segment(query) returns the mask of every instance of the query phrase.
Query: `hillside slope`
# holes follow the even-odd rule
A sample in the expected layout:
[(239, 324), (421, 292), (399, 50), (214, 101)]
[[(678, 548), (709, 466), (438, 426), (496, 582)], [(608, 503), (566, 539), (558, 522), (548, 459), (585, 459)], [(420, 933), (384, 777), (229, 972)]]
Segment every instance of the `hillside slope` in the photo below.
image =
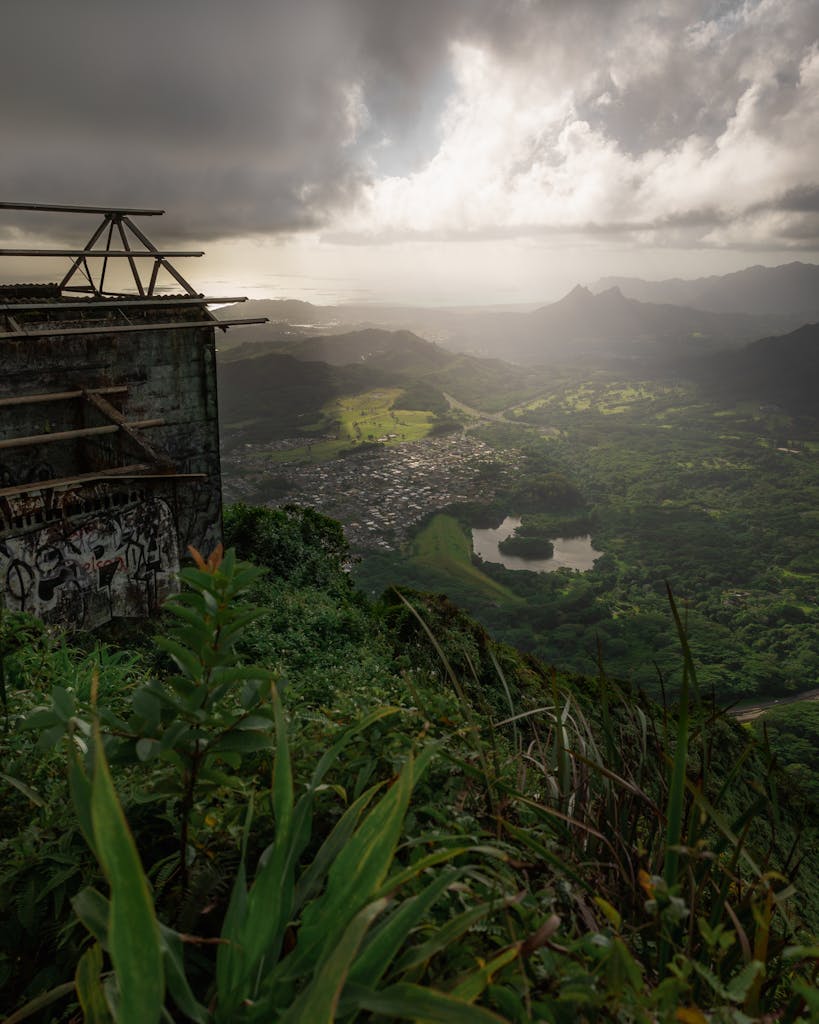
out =
[(702, 368), (713, 387), (721, 393), (740, 399), (754, 399), (766, 404), (780, 406), (792, 414), (816, 417), (819, 412), (819, 396), (816, 391), (819, 380), (819, 322), (803, 326), (787, 335), (763, 338), (748, 345), (738, 352), (723, 355)]
[[(159, 625), (157, 646), (145, 635), (118, 651), (103, 643), (62, 649), (21, 615), (3, 623), (3, 657), (14, 656), (16, 682), (8, 696), (9, 729), (0, 734), (5, 780), (0, 997), (9, 1011), (35, 999), (15, 1020), (44, 1008), (48, 1021), (78, 1020), (77, 999), (116, 981), (121, 1000), (141, 998), (174, 1019), (199, 1021), (328, 1020), (337, 1002), (350, 1020), (434, 1018), (476, 1024), (523, 1024), (527, 1021), (807, 1021), (818, 957), (807, 928), (816, 929), (819, 876), (812, 837), (799, 834), (817, 818), (758, 742), (699, 701), (681, 633), (681, 655), (692, 688), (679, 709), (661, 709), (605, 679), (566, 678), (494, 641), (443, 596), (405, 593), (371, 605), (350, 584), (341, 527), (310, 510), (234, 507), (226, 512), (227, 540), (262, 566), (262, 573), (217, 552), (186, 575), (188, 590)], [(130, 913), (112, 949), (106, 932), (122, 901)], [(66, 783), (64, 737), (78, 734), (98, 741), (70, 744), (71, 786)]]

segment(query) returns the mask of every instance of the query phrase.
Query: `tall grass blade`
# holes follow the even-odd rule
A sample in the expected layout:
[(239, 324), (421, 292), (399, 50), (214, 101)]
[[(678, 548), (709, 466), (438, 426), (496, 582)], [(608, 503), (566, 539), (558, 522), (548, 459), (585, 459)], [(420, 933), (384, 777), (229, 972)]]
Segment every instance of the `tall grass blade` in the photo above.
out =
[[(294, 799), (292, 771), (286, 722), (279, 695), (274, 686), (273, 693), (276, 739), (276, 751), (274, 763), (272, 800), (277, 834), (272, 846), (263, 856), (263, 864), (248, 895), (246, 914), (240, 940), (245, 952), (244, 978), (249, 974), (260, 980), (263, 964), (272, 965), (278, 960), (292, 906), (295, 887), (294, 879), (297, 859), (306, 838), (302, 839), (303, 829), (301, 820), (294, 818)], [(250, 991), (255, 993), (258, 986), (254, 984)]]
[(523, 942), (518, 942), (505, 950), (475, 971), (462, 981), (451, 991), (451, 995), (471, 1003), (480, 996), (492, 981), (495, 974), (518, 957), (523, 946)]
[(56, 1002), (75, 992), (76, 982), (72, 980), (39, 995), (28, 1002), (9, 1016), (5, 1018), (3, 1024), (18, 1024)]
[(117, 797), (105, 757), (99, 723), (94, 724), (95, 751), (91, 798), (91, 814), (96, 850), (111, 890), (109, 936), (110, 956), (116, 972), (119, 991), (118, 1024), (156, 1024), (160, 1019), (164, 998), (164, 973), (159, 928), (147, 882), (138, 853)]
[(413, 929), (443, 893), (464, 872), (456, 870), (442, 871), (421, 893), (404, 901), (372, 935), (350, 971), (350, 980), (372, 989), (378, 984)]
[(387, 899), (372, 902), (359, 911), (344, 931), (339, 942), (320, 963), (308, 988), (279, 1019), (281, 1024), (332, 1024), (340, 996), (351, 964), (355, 958), (364, 937), (371, 924), (387, 905)]
[(388, 1019), (423, 1021), (438, 1024), (506, 1024), (503, 1019), (488, 1010), (470, 1005), (453, 996), (428, 988), (406, 983), (399, 983), (381, 991), (375, 992), (363, 990), (357, 987), (350, 994), (350, 1000), (356, 1008), (378, 1014)]
[(325, 882), (327, 872), (331, 864), (352, 837), (366, 808), (383, 784), (378, 783), (360, 795), (346, 810), (325, 840), (309, 866), (302, 874), (296, 886), (293, 907), (294, 912), (298, 912), (307, 901), (314, 896)]
[(518, 901), (519, 897), (515, 896), (498, 901), (494, 904), (482, 903), (465, 911), (448, 921), (427, 940), (407, 950), (396, 965), (396, 973), (404, 975), (416, 968), (427, 964), (435, 955), (455, 942), (480, 920), (501, 906), (508, 906)]
[(307, 907), (303, 916), (297, 947), (290, 959), (302, 971), (305, 964), (322, 958), (325, 952), (335, 946), (351, 917), (370, 901), (383, 883), (391, 866), (413, 787), (436, 748), (429, 746), (416, 759), (410, 756), (392, 787), (370, 811), (330, 869), (326, 891), (322, 897)]
[(77, 994), (84, 1016), (84, 1024), (111, 1024), (112, 1020), (107, 1003), (101, 981), (102, 963), (102, 950), (99, 943), (94, 943), (81, 957), (76, 969), (75, 978)]

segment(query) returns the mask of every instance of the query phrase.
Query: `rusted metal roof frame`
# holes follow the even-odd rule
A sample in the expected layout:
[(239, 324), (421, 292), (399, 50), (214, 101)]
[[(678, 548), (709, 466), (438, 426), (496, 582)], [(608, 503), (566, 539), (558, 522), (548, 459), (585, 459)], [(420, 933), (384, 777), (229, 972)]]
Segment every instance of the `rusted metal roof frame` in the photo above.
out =
[(0, 249), (0, 256), (33, 257), (65, 257), (100, 258), (104, 260), (111, 258), (123, 258), (132, 259), (136, 257), (162, 260), (166, 258), (191, 257), (200, 257), (204, 255), (204, 251), (167, 251), (117, 250), (57, 249), (53, 250), (19, 249)]
[(86, 389), (78, 389), (62, 392), (47, 393), (0, 398), (0, 408), (4, 407), (60, 401), (66, 401), (83, 397), (87, 394), (104, 395), (128, 393), (128, 386), (111, 386), (102, 388)]
[(118, 334), (175, 329), (210, 327), (217, 327), (223, 330), (231, 326), (261, 324), (269, 322), (267, 317), (224, 320), (180, 321), (150, 324), (113, 324), (101, 327), (73, 328), (61, 328), (59, 324), (54, 323), (33, 329), (26, 329), (21, 332), (0, 332), (0, 340), (46, 337)]
[(197, 473), (156, 472), (156, 467), (146, 464), (131, 464), (121, 467), (116, 467), (106, 470), (99, 470), (73, 476), (33, 481), (0, 489), (0, 498), (11, 497), (17, 495), (93, 482), (115, 482), (119, 479), (137, 479), (182, 481), (207, 479), (207, 473)]
[[(61, 258), (66, 257), (73, 259), (71, 267), (57, 286), (61, 289), (67, 288), (72, 278), (79, 272), (88, 282), (92, 293), (102, 295), (109, 258), (127, 258), (138, 294), (143, 297), (154, 293), (160, 266), (179, 283), (188, 295), (197, 294), (188, 281), (168, 262), (168, 258), (202, 256), (202, 251), (159, 251), (132, 221), (127, 214), (132, 213), (139, 215), (144, 211), (107, 209), (99, 207), (63, 207), (56, 205), (0, 203), (0, 209), (8, 209), (53, 212), (103, 213), (103, 219), (82, 249), (0, 249), (0, 256)], [(147, 257), (154, 261), (147, 289), (141, 278), (136, 260)], [(97, 284), (88, 263), (89, 259), (101, 259), (102, 263)], [(115, 226), (123, 246), (122, 250), (110, 249)], [(142, 244), (144, 249), (131, 247), (126, 229)], [(108, 228), (107, 238), (102, 248), (93, 248)], [(145, 211), (150, 215), (159, 215), (165, 211)]]
[(40, 212), (53, 212), (107, 214), (116, 213), (143, 216), (157, 216), (164, 215), (165, 210), (161, 209), (128, 208), (120, 208), (109, 206), (89, 206), (46, 204), (31, 204), (0, 202), (0, 209)]
[(115, 298), (102, 300), (88, 299), (81, 301), (69, 302), (28, 303), (24, 299), (14, 303), (0, 303), (0, 313), (7, 312), (27, 313), (31, 311), (50, 311), (82, 309), (92, 310), (106, 308), (132, 307), (147, 308), (174, 305), (200, 305), (241, 303), (247, 301), (247, 297), (241, 296), (237, 297), (173, 296), (156, 296), (137, 299), (130, 297), (120, 301)]
[[(51, 443), (119, 432), (123, 425), (117, 424), (106, 424), (106, 425), (56, 432), (25, 436), (0, 440), (0, 450), (34, 446)], [(167, 422), (162, 418), (157, 418), (130, 422), (125, 424), (133, 430), (162, 426)]]

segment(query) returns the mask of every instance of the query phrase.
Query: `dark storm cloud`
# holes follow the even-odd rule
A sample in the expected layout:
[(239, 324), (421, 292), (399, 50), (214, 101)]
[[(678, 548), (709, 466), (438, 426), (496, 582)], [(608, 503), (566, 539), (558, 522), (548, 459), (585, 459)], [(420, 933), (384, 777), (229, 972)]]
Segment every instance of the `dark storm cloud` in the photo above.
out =
[(5, 98), (0, 115), (3, 140), (2, 187), (11, 200), (162, 205), (173, 211), (174, 224), (183, 232), (203, 236), (305, 227), (319, 222), (324, 211), (346, 201), (357, 185), (361, 169), (343, 144), (349, 131), (346, 113), (347, 68), (350, 61), (332, 4), (206, 3), (32, 3), (12, 1), (4, 10), (6, 28), (0, 44), (0, 66)]
[[(5, 141), (0, 178), (4, 199), (18, 201), (162, 205), (172, 211), (177, 233), (202, 237), (313, 228), (355, 195), (367, 173), (361, 143), (352, 142), (355, 88), (366, 102), (373, 129), (363, 142), (411, 134), (424, 114), (430, 124), (438, 115), (445, 95), (447, 46), (474, 13), (481, 19), (481, 0), (439, 0), (398, 5), (377, 0), (245, 0), (235, 5), (209, 0), (148, 1), (133, 5), (87, 0), (71, 5), (60, 0), (6, 0), (0, 44), (0, 81), (5, 99), (0, 110), (0, 134)], [(438, 96), (429, 102), (430, 86), (438, 82)]]
[(792, 212), (804, 212), (819, 213), (819, 186), (806, 186), (790, 190), (777, 200), (771, 204), (769, 208)]
[[(689, 136), (712, 142), (724, 133), (750, 83), (758, 80), (753, 115), (757, 131), (773, 130), (793, 104), (801, 60), (819, 33), (819, 6), (811, 0), (761, 0), (744, 4), (691, 0), (671, 0), (659, 5), (648, 0), (303, 0), (180, 0), (129, 4), (98, 0), (5, 0), (0, 41), (0, 139), (0, 198), (17, 201), (164, 206), (174, 236), (203, 239), (321, 228), (354, 204), (368, 183), (382, 174), (412, 175), (434, 155), (440, 143), (440, 118), (452, 91), (451, 44), (458, 40), (482, 47), (525, 77), (528, 67), (552, 78), (556, 90), (571, 82), (575, 101), (571, 113), (631, 156), (681, 145)], [(554, 158), (537, 138), (523, 149), (521, 159), (532, 164)], [(721, 224), (723, 215), (710, 198), (693, 201), (691, 218), (713, 208), (712, 224)], [(789, 181), (791, 191), (811, 188), (809, 181)], [(4, 214), (0, 230), (13, 222)]]

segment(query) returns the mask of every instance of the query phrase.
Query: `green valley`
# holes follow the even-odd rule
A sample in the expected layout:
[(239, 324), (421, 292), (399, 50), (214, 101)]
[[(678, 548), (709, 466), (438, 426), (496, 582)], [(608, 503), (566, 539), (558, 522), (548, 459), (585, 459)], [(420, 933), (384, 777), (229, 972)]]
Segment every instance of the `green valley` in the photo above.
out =
[[(527, 371), (474, 359), (462, 364), (460, 379), (453, 379), (451, 365), (417, 341), (415, 362), (404, 352), (399, 370), (390, 371), (390, 358), (379, 358), (380, 387), (354, 391), (337, 379), (338, 394), (320, 408), (320, 428), (294, 435), (292, 427), (266, 423), (273, 439), (225, 452), (228, 494), (244, 500), (288, 501), (315, 506), (344, 522), (357, 557), (355, 578), (373, 596), (395, 583), (446, 593), (508, 642), (566, 670), (593, 671), (600, 653), (609, 672), (656, 695), (677, 688), (675, 647), (667, 639), (666, 582), (685, 605), (703, 679), (720, 701), (810, 689), (819, 679), (816, 597), (819, 590), (819, 532), (814, 511), (819, 505), (819, 426), (813, 417), (766, 400), (762, 379), (755, 399), (727, 394), (725, 383), (698, 375), (686, 363), (673, 372), (563, 365)], [(470, 552), (470, 528), (521, 514), (520, 544), (535, 551), (568, 530), (587, 535), (603, 555), (588, 573), (509, 571), (497, 562), (478, 564)], [(401, 394), (412, 394), (425, 409), (400, 410)], [(366, 365), (331, 367), (332, 373), (362, 372)], [(441, 393), (450, 395), (451, 412), (441, 413)], [(243, 362), (263, 366), (264, 356)]]

